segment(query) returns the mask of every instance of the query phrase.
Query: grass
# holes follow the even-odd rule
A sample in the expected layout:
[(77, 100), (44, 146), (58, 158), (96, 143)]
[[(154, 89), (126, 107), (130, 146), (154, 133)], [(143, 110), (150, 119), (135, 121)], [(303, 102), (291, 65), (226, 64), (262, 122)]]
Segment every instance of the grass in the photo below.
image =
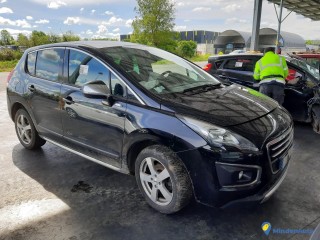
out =
[(14, 60), (10, 61), (0, 61), (0, 72), (9, 72), (14, 69), (14, 68), (18, 62), (18, 60)]
[(207, 61), (209, 57), (210, 56), (213, 54), (205, 54), (203, 55), (197, 55), (191, 58), (188, 59), (193, 62), (198, 62)]

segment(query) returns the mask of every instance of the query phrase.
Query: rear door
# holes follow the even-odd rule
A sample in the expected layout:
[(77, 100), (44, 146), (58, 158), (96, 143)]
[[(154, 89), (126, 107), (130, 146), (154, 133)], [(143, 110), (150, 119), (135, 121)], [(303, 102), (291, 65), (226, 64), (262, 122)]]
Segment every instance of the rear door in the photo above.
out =
[(27, 59), (27, 69), (29, 76), (26, 87), (27, 87), (27, 92), (28, 102), (32, 111), (39, 133), (43, 136), (53, 139), (60, 139), (62, 135), (62, 130), (60, 108), (61, 103), (59, 98), (61, 86), (62, 69), (65, 49), (63, 48), (50, 48), (46, 49), (35, 51), (28, 54)]

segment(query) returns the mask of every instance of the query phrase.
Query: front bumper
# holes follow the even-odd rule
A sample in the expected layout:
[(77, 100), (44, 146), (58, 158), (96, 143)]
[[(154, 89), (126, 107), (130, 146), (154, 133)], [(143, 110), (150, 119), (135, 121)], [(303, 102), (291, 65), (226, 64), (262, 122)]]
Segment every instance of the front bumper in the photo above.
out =
[(289, 164), (288, 162), (287, 166), (280, 176), (276, 179), (270, 183), (268, 184), (258, 192), (258, 193), (251, 196), (236, 200), (230, 202), (222, 206), (221, 207), (221, 208), (225, 208), (230, 207), (230, 206), (244, 203), (248, 203), (252, 202), (257, 203), (263, 203), (267, 201), (277, 190), (280, 186), (284, 180), (287, 174), (290, 162)]
[[(178, 153), (179, 157), (182, 159), (188, 171), (193, 184), (194, 194), (197, 201), (205, 205), (224, 208), (234, 204), (248, 202), (254, 202), (261, 203), (267, 201), (279, 187), (285, 178), (290, 161), (291, 146), (285, 154), (280, 157), (282, 158), (279, 171), (273, 174), (267, 153), (267, 151), (254, 154), (252, 153), (222, 153), (217, 150), (213, 149), (209, 146), (205, 147)], [(233, 182), (242, 170), (245, 173), (247, 169), (251, 169), (257, 173), (252, 175), (250, 182)]]

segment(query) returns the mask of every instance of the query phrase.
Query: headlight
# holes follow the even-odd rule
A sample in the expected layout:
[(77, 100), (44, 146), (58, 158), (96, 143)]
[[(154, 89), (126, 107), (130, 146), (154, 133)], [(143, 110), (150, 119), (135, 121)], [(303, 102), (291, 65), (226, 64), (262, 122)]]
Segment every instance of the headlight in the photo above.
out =
[(180, 120), (184, 122), (188, 126), (196, 132), (206, 140), (209, 144), (220, 147), (224, 145), (231, 146), (235, 147), (241, 150), (260, 151), (255, 145), (245, 138), (235, 133), (220, 127), (216, 126), (212, 124), (191, 118), (182, 116), (178, 116)]

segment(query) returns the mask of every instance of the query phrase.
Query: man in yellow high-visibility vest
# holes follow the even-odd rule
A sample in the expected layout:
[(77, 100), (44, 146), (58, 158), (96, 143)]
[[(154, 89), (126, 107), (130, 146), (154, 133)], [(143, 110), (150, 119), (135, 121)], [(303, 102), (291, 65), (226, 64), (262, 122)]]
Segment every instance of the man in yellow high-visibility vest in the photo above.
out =
[(259, 91), (264, 94), (272, 98), (277, 101), (282, 106), (284, 99), (284, 95), (285, 79), (288, 74), (288, 69), (285, 57), (275, 54), (275, 48), (271, 47), (265, 49), (265, 53), (263, 57), (256, 63), (254, 73), (254, 79), (259, 81)]

